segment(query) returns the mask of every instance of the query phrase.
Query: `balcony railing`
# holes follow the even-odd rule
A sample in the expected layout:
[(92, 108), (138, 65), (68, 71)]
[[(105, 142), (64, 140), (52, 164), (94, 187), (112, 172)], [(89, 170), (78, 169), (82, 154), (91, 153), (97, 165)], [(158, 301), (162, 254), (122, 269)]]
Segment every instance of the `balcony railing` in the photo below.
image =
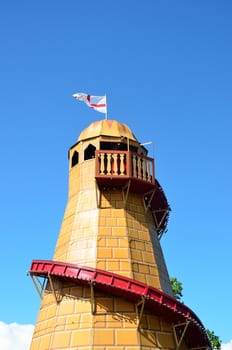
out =
[(127, 151), (100, 150), (96, 150), (96, 178), (102, 177), (121, 178), (132, 178), (151, 183), (155, 185), (154, 163), (154, 159), (147, 157), (143, 155)]

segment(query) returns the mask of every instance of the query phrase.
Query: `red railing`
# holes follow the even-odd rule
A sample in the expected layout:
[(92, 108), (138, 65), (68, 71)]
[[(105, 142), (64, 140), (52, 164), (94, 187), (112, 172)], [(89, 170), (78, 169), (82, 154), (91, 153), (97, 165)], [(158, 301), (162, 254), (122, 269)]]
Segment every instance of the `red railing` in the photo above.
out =
[(155, 184), (154, 159), (145, 156), (141, 154), (125, 151), (101, 150), (96, 150), (96, 177), (102, 177), (133, 178), (150, 183)]

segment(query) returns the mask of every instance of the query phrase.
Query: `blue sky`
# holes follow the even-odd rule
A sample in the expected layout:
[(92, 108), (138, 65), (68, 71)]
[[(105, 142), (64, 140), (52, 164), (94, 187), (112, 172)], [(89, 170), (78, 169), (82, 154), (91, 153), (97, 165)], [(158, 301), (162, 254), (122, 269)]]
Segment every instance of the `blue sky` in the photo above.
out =
[(184, 301), (200, 318), (206, 327), (212, 330), (227, 344), (232, 338), (231, 320), (232, 308), (230, 300), (232, 287), (231, 268), (231, 182), (232, 168), (231, 161), (232, 139), (231, 135), (232, 93), (232, 1), (200, 0), (152, 0), (138, 1), (126, 0), (73, 1), (23, 1), (2, 2), (0, 14), (1, 53), (0, 58), (1, 125), (0, 132), (1, 166), (0, 178), (1, 218), (0, 222), (2, 282), (0, 304), (0, 321), (6, 324), (35, 324), (38, 312), (40, 301), (31, 280), (26, 274), (32, 259), (51, 259), (61, 224), (67, 198), (68, 167), (67, 154), (68, 148), (75, 143), (81, 131), (93, 121), (105, 117), (72, 98), (74, 92), (86, 92), (93, 95), (107, 95), (109, 118), (128, 124), (140, 142), (153, 141), (155, 146), (156, 174), (165, 191), (172, 209), (168, 232), (162, 239), (162, 245), (170, 275), (178, 278), (183, 283)]

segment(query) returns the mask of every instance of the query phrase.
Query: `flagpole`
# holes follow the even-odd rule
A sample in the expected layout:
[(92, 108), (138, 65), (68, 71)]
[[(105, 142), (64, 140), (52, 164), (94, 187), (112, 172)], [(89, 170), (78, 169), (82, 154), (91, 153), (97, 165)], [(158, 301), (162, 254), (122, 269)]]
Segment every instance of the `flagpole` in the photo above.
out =
[(107, 112), (107, 106), (108, 108), (107, 103), (107, 101), (106, 94), (105, 94), (106, 108), (105, 119), (106, 121), (108, 117)]

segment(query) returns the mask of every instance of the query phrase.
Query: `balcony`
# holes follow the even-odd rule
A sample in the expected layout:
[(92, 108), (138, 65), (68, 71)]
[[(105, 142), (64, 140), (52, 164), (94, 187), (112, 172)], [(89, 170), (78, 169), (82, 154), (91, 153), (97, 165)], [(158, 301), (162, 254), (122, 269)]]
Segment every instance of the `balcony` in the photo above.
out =
[(108, 151), (96, 150), (96, 178), (98, 183), (106, 187), (111, 186), (120, 188), (128, 182), (128, 180), (131, 180), (131, 184), (135, 192), (143, 192), (153, 188), (155, 184), (154, 163), (154, 159), (144, 156), (144, 155), (126, 151), (120, 151), (106, 150)]

